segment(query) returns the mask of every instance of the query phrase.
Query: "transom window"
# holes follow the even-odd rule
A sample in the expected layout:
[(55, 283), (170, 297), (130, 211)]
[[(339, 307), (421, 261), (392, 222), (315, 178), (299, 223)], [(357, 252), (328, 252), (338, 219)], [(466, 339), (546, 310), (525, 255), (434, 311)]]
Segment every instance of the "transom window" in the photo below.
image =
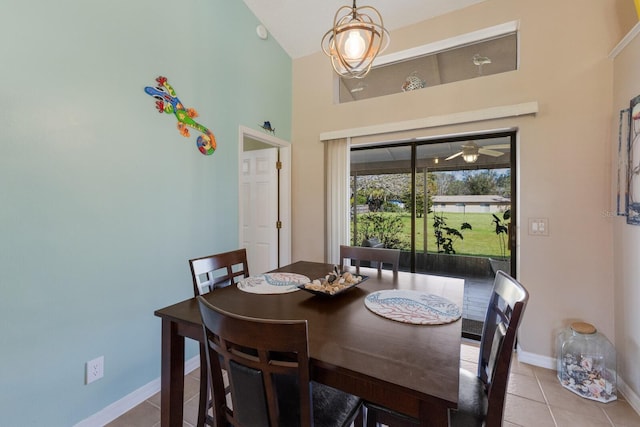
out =
[(518, 42), (517, 23), (513, 22), (450, 39), (382, 57), (377, 60), (368, 75), (361, 79), (339, 78), (339, 102), (343, 103), (426, 88), (437, 85), (449, 83), (517, 70), (518, 64)]

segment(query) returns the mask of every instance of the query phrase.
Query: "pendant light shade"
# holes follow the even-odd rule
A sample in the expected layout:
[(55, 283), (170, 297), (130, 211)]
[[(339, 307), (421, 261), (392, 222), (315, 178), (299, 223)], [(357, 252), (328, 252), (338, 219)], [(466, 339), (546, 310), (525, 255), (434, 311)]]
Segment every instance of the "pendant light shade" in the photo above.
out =
[(333, 28), (326, 32), (322, 40), (322, 49), (331, 59), (332, 66), (338, 75), (349, 78), (362, 78), (368, 73), (375, 58), (380, 53), (388, 46), (390, 38), (388, 31), (384, 28), (381, 15), (376, 9), (370, 6), (357, 7), (355, 0), (352, 7), (342, 6), (335, 14)]

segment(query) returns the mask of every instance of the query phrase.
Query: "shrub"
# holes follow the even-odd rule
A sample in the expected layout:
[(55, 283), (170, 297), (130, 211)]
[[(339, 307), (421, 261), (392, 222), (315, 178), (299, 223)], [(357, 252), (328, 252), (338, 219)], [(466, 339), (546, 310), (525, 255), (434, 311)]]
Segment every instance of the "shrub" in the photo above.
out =
[(400, 216), (394, 214), (366, 213), (358, 216), (358, 220), (357, 235), (355, 239), (355, 244), (360, 245), (363, 240), (375, 237), (379, 239), (380, 242), (384, 243), (384, 248), (404, 248), (408, 244), (404, 242), (403, 227), (403, 222)]

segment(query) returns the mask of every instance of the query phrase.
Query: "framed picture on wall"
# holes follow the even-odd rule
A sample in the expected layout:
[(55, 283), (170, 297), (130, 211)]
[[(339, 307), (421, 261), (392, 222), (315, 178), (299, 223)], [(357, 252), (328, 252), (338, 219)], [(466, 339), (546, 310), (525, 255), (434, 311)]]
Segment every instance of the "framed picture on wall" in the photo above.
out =
[(617, 157), (617, 172), (615, 202), (616, 216), (627, 216), (627, 198), (626, 196), (628, 188), (627, 176), (628, 168), (628, 150), (630, 114), (630, 109), (628, 108), (619, 111)]
[(627, 224), (640, 225), (640, 128), (640, 95), (633, 98), (630, 103), (629, 123), (628, 154), (627, 159), (628, 163), (627, 170), (626, 211), (627, 219)]

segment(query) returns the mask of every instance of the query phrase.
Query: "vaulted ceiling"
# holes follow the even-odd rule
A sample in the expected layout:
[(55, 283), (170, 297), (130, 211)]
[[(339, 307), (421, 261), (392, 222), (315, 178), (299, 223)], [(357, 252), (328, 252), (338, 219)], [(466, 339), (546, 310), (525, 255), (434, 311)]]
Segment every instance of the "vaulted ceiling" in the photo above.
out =
[[(243, 0), (249, 9), (254, 13), (266, 28), (270, 36), (274, 38), (293, 59), (313, 54), (321, 50), (321, 40), (323, 36), (332, 26), (335, 14), (340, 7), (352, 5), (352, 0)], [(357, 6), (373, 6), (380, 12), (383, 18), (385, 27), (390, 31), (481, 2), (486, 0), (359, 0)]]

